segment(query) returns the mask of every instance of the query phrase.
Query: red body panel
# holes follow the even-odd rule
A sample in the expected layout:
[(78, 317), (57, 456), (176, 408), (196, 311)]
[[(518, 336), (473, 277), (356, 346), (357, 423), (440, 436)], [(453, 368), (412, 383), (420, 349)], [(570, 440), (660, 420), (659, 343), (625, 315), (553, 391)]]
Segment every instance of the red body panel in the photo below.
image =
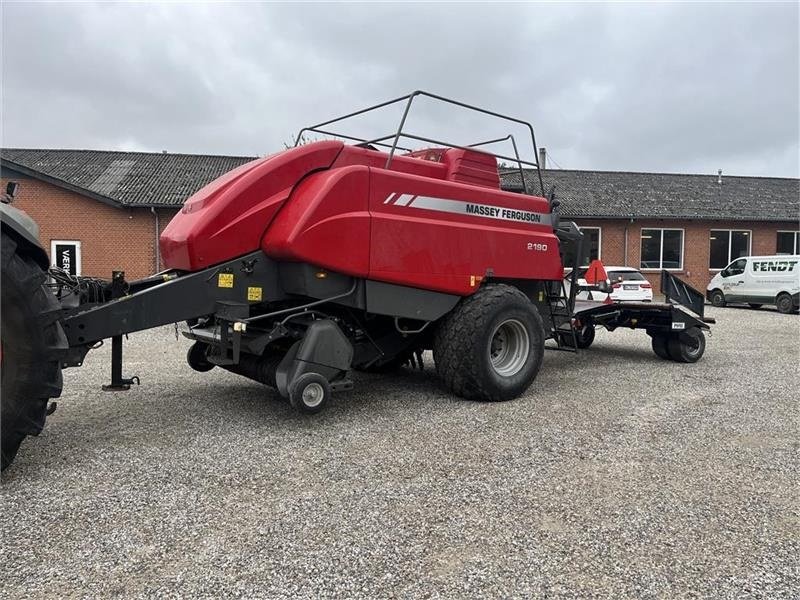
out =
[(263, 234), (275, 214), (298, 182), (311, 171), (329, 167), (343, 148), (342, 142), (319, 142), (311, 145), (294, 148), (241, 166), (211, 183), (194, 194), (164, 230), (160, 238), (160, 248), (164, 263), (169, 268), (185, 270), (198, 270), (256, 250)]
[(501, 279), (559, 280), (563, 274), (558, 245), (551, 223), (547, 199), (500, 191), (494, 157), (472, 150), (438, 149), (393, 158), (390, 171), (385, 169), (387, 153), (330, 142), (317, 142), (244, 165), (195, 194), (162, 234), (161, 250), (168, 267), (195, 270), (262, 248), (274, 260), (305, 262), (348, 275), (463, 295), (474, 292), (485, 275)]
[(275, 219), (261, 242), (261, 247), (267, 255), (275, 259), (306, 262), (335, 271), (358, 277), (367, 277), (369, 269), (370, 235), (370, 215), (368, 211), (369, 185), (369, 168), (365, 166), (348, 166), (314, 174), (301, 183), (292, 194), (291, 199)]
[[(381, 170), (372, 170), (370, 204), (372, 223), (371, 233), (370, 278), (429, 289), (466, 295), (476, 290), (482, 278), (489, 273), (498, 278), (557, 280), (563, 276), (558, 244), (552, 226), (510, 221), (478, 215), (446, 212), (441, 208), (425, 208), (419, 200), (445, 200), (446, 209), (454, 209), (472, 203), (540, 213), (550, 213), (546, 199), (444, 181), (438, 181)], [(392, 200), (390, 195), (399, 191), (407, 197)]]

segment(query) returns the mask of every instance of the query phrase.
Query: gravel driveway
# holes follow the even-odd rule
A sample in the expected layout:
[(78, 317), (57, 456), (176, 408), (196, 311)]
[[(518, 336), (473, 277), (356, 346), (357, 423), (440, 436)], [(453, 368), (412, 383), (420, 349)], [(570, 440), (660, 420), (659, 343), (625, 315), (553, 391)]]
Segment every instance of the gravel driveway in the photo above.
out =
[(126, 347), (125, 375), (139, 374), (143, 385), (126, 393), (103, 393), (98, 387), (108, 379), (110, 344), (90, 354), (84, 368), (65, 371), (65, 393), (42, 435), (25, 443), (15, 464), (1, 479), (3, 504), (0, 597), (182, 596), (335, 597), (442, 597), (775, 598), (800, 596), (799, 410), (800, 317), (764, 310), (708, 309), (718, 320), (704, 358), (693, 366), (657, 360), (643, 331), (599, 332), (594, 346), (580, 355), (548, 351), (539, 378), (524, 397), (501, 405), (466, 402), (447, 395), (437, 381), (429, 354), (424, 372), (357, 377), (356, 390), (337, 396), (328, 411), (311, 418), (298, 415), (271, 390), (220, 370), (198, 375), (184, 363), (187, 342), (168, 327), (132, 336)]

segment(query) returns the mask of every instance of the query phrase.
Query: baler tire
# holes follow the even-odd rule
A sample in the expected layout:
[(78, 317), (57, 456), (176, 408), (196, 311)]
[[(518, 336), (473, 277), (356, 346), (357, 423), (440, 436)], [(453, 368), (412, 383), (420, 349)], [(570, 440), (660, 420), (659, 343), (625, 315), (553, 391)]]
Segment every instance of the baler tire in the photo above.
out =
[[(309, 372), (300, 376), (289, 385), (289, 401), (292, 407), (298, 411), (305, 414), (314, 414), (320, 412), (325, 406), (329, 402), (332, 392), (330, 384), (325, 377), (317, 373)], [(314, 393), (306, 394), (310, 389)]]
[[(504, 401), (518, 397), (531, 385), (541, 367), (544, 351), (544, 327), (538, 311), (526, 295), (515, 287), (503, 284), (489, 284), (474, 294), (462, 300), (438, 326), (434, 337), (433, 352), (437, 372), (447, 388), (454, 394), (469, 400)], [(527, 339), (527, 354), (518, 370), (507, 376), (498, 372), (492, 362), (493, 345), (502, 328), (509, 324)]]
[(209, 345), (199, 341), (197, 341), (187, 350), (187, 363), (192, 369), (198, 372), (207, 372), (213, 369), (216, 366), (208, 360), (206, 352)]
[(60, 396), (62, 388), (61, 360), (68, 348), (67, 340), (58, 318), (60, 304), (50, 290), (44, 286), (46, 275), (40, 266), (9, 235), (2, 233), (2, 303), (0, 317), (0, 338), (2, 342), (2, 366), (0, 373), (2, 399), (0, 403), (0, 435), (1, 467), (4, 471), (13, 461), (23, 440), (29, 435), (38, 435), (44, 427), (49, 399)]
[(652, 349), (657, 356), (665, 360), (672, 360), (669, 350), (668, 337), (667, 335), (659, 334), (652, 335)]
[[(696, 327), (692, 327), (684, 332), (683, 334), (670, 336), (668, 340), (668, 347), (670, 356), (675, 362), (691, 363), (695, 363), (703, 356), (705, 348), (705, 337), (702, 331)], [(692, 337), (697, 344), (687, 344), (681, 337), (681, 335)]]

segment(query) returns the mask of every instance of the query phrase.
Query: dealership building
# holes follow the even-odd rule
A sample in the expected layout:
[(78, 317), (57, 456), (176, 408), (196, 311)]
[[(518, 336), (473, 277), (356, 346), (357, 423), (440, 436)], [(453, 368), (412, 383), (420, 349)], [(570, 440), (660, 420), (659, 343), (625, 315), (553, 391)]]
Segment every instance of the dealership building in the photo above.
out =
[[(660, 269), (668, 269), (703, 291), (713, 275), (738, 256), (800, 253), (800, 180), (795, 178), (747, 177), (718, 173), (703, 175), (564, 170), (544, 170), (545, 190), (554, 186), (562, 219), (574, 220), (587, 236), (592, 255), (608, 265), (637, 267), (657, 288)], [(50, 251), (53, 262), (84, 276), (109, 277), (112, 271), (123, 269), (130, 280), (161, 270), (157, 241), (160, 232), (192, 193), (223, 174), (255, 158), (249, 157), (79, 150), (2, 149), (0, 163), (3, 186), (11, 180), (20, 184), (14, 205), (29, 213), (39, 224), (41, 244)], [(513, 191), (522, 191), (521, 172), (512, 170), (502, 175), (503, 188)], [(535, 170), (524, 173), (529, 190), (539, 191)]]

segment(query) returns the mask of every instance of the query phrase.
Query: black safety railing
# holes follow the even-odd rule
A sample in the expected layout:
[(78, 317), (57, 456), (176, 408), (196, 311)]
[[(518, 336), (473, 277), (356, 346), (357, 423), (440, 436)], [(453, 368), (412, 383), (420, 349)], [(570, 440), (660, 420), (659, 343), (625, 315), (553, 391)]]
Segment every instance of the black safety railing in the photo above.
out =
[[(513, 161), (518, 167), (524, 193), (529, 193), (523, 165), (535, 168), (542, 196), (546, 195), (538, 160), (538, 148), (536, 144), (534, 129), (529, 122), (424, 91), (418, 90), (409, 94), (304, 128), (300, 130), (295, 141), (295, 146), (300, 145), (304, 134), (312, 132), (322, 135), (335, 137), (359, 143), (358, 145), (388, 148), (388, 155), (385, 168), (389, 169), (397, 150), (408, 152), (413, 150), (400, 145), (401, 140), (412, 140), (446, 147), (466, 150), (508, 141), (512, 144), (514, 156), (509, 156), (482, 150), (502, 161)], [(423, 97), (435, 100), (523, 126), (527, 129), (530, 135), (534, 157), (533, 161), (521, 160), (515, 138), (510, 134), (503, 137), (465, 146), (446, 141), (410, 133), (404, 130), (414, 100)], [(405, 106), (397, 129), (392, 133), (374, 138), (362, 138), (329, 130), (328, 126), (374, 111), (404, 102)]]

